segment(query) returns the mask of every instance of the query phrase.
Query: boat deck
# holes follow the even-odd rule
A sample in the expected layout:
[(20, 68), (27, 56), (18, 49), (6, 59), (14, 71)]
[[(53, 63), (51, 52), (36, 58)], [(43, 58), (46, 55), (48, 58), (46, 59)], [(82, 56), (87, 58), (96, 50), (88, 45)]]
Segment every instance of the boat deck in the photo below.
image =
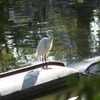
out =
[[(53, 65), (48, 64), (49, 69), (42, 69), (41, 67), (35, 68), (34, 68), (30, 70), (28, 70), (28, 68), (30, 69), (30, 65), (29, 67), (26, 67), (23, 69), (23, 68), (9, 72), (3, 73), (0, 75), (1, 76), (0, 81), (0, 100), (16, 100), (23, 99), (26, 95), (26, 97), (30, 95), (36, 94), (37, 93), (46, 92), (46, 91), (51, 89), (58, 88), (65, 85), (66, 83), (65, 77), (69, 76), (71, 74), (77, 74), (78, 72), (77, 70), (65, 67), (64, 66), (63, 64), (59, 63), (59, 65), (53, 64)], [(33, 67), (35, 66), (31, 66), (32, 67)], [(15, 72), (16, 74), (13, 73)], [(21, 71), (22, 69), (22, 73)], [(7, 77), (6, 75), (7, 73)]]

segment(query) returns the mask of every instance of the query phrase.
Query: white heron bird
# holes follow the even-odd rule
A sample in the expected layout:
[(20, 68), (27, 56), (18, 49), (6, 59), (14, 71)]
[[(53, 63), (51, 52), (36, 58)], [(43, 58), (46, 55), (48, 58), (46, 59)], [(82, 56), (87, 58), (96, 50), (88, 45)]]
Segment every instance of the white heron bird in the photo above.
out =
[[(52, 30), (48, 30), (47, 29), (46, 34), (48, 37), (43, 37), (45, 38), (41, 39), (37, 47), (36, 53), (36, 57), (39, 58), (40, 58), (43, 60), (41, 61), (45, 61), (46, 65), (46, 69), (48, 69), (47, 63), (46, 62), (46, 58), (48, 54), (52, 47), (53, 41), (53, 36), (54, 32)], [(43, 67), (44, 69), (44, 66)]]

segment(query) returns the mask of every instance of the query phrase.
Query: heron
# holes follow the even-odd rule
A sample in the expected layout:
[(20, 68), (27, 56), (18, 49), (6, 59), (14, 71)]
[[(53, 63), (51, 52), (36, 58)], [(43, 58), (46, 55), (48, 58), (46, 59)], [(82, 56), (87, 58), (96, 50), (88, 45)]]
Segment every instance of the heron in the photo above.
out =
[[(48, 69), (47, 63), (46, 62), (46, 58), (48, 54), (52, 47), (53, 41), (53, 34), (55, 34), (52, 30), (47, 30), (46, 33), (46, 35), (49, 37), (45, 37), (40, 40), (37, 47), (36, 52), (36, 56), (37, 58), (41, 58), (42, 60), (43, 63), (45, 60), (46, 65), (46, 69)], [(44, 65), (43, 68), (44, 70)]]

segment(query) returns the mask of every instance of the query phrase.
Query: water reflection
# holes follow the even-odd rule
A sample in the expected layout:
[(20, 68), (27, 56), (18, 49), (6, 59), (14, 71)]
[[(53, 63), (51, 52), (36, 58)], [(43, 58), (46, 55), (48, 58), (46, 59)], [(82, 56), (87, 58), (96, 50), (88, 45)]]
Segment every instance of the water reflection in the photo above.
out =
[[(7, 18), (9, 22), (8, 26), (2, 25), (0, 22), (0, 72), (2, 72), (29, 65), (33, 64), (40, 63), (34, 56), (35, 51), (39, 41), (41, 38), (46, 36), (45, 31), (49, 29), (52, 29), (59, 36), (54, 36), (54, 41), (52, 50), (51, 50), (47, 60), (50, 61), (60, 61), (66, 64), (67, 66), (67, 64), (82, 60), (86, 58), (88, 58), (96, 56), (100, 54), (100, 2), (96, 0), (85, 0), (84, 4), (74, 5), (74, 4), (73, 0), (69, 1), (64, 0), (60, 1), (54, 0), (53, 3), (49, 1), (52, 1), (50, 0), (46, 1), (34, 0), (29, 0), (27, 3), (27, 0), (10, 0), (11, 2), (11, 6), (8, 10), (6, 7), (5, 11), (7, 12)], [(45, 98), (52, 100), (55, 98), (51, 96), (47, 96), (49, 97), (45, 97), (38, 99), (41, 100), (46, 100)], [(54, 96), (56, 96), (55, 93)]]
[(33, 55), (36, 49), (38, 43), (41, 38), (46, 36), (45, 31), (49, 29), (52, 29), (56, 34), (57, 32), (58, 36), (55, 36), (52, 50), (51, 50), (49, 55), (48, 60), (59, 61), (63, 62), (67, 64), (98, 55), (99, 55), (100, 48), (99, 35), (100, 26), (99, 21), (99, 7), (96, 7), (96, 2), (94, 7), (92, 2), (91, 1), (91, 5), (87, 3), (85, 4), (80, 4), (80, 5), (76, 7), (73, 2), (65, 2), (67, 1), (59, 2), (45, 2), (47, 1), (42, 2), (32, 1), (32, 0), (28, 2), (21, 0), (19, 1), (12, 1), (11, 4), (12, 5), (7, 11), (8, 15), (9, 25), (4, 27), (1, 23), (0, 26), (0, 72), (2, 72), (21, 67), (33, 64), (39, 63), (35, 57)]

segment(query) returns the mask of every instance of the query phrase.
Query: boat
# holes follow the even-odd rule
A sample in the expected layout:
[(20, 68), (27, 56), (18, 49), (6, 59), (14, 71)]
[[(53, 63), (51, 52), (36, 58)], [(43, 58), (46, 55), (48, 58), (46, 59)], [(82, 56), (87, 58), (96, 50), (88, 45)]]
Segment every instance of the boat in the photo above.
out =
[[(66, 79), (71, 75), (75, 76), (77, 79), (79, 75), (79, 71), (76, 70), (71, 68), (66, 67), (63, 63), (59, 62), (47, 62), (46, 63), (42, 63), (34, 65), (28, 66), (22, 68), (16, 69), (6, 72), (1, 73), (0, 76), (0, 100), (25, 100), (27, 98), (31, 97), (45, 93), (49, 91), (52, 91), (56, 89), (68, 86)], [(47, 64), (49, 68), (50, 69), (43, 69), (42, 67), (46, 65)]]
[(100, 56), (98, 56), (91, 58), (87, 59), (77, 62), (72, 63), (68, 65), (67, 66), (67, 67), (75, 69), (79, 71), (80, 73), (88, 76), (89, 75), (100, 73), (100, 66), (99, 68), (100, 64)]

